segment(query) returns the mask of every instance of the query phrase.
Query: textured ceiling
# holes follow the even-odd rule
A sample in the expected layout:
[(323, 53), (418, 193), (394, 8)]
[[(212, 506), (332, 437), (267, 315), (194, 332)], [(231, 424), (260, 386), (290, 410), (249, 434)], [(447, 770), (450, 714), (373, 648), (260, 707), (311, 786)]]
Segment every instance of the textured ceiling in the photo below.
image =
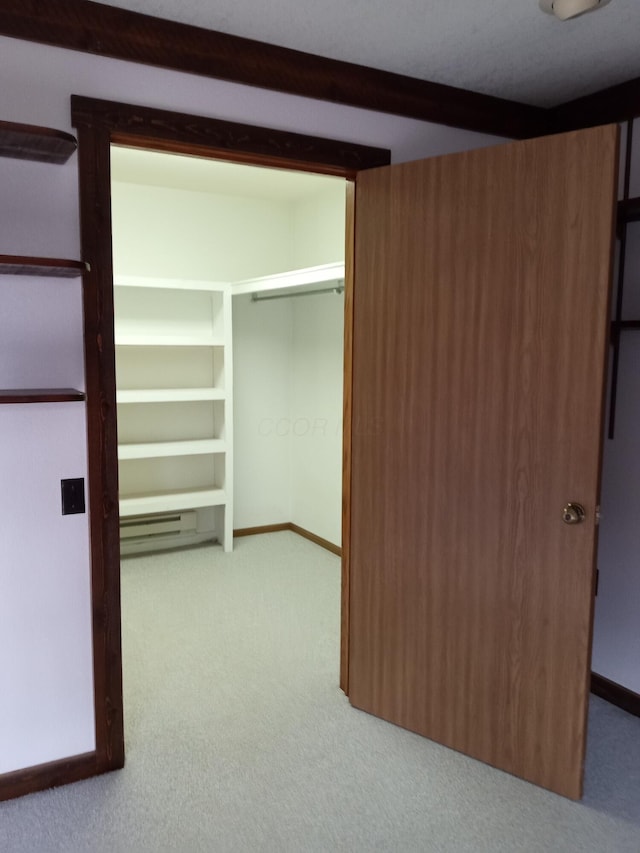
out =
[(111, 172), (113, 181), (195, 191), (289, 203), (311, 197), (324, 190), (330, 185), (344, 185), (344, 179), (299, 171), (279, 170), (153, 151), (111, 146)]
[(549, 106), (640, 76), (640, 0), (613, 0), (601, 10), (564, 23), (540, 11), (537, 0), (347, 0), (179, 0), (107, 0), (110, 5), (325, 56), (536, 105)]

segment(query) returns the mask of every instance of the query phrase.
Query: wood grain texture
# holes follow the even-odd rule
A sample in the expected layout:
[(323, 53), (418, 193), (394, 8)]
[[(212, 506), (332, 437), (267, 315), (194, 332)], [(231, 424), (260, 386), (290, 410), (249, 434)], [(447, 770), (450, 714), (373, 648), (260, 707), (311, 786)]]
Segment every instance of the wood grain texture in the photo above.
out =
[(82, 275), (88, 268), (83, 261), (25, 256), (0, 255), (0, 275), (16, 275), (63, 278), (76, 278)]
[(0, 404), (28, 403), (71, 402), (83, 401), (86, 398), (84, 392), (74, 389), (65, 388), (61, 389), (54, 388), (46, 389), (39, 389), (28, 388), (24, 389), (0, 389)]
[(104, 771), (98, 767), (95, 753), (87, 753), (66, 759), (55, 761), (0, 775), (0, 802), (23, 796), (27, 794), (78, 781), (97, 775)]
[(109, 131), (112, 142), (180, 153), (193, 154), (281, 168), (294, 168), (346, 176), (359, 169), (383, 165), (390, 162), (390, 152), (385, 149), (209, 118), (89, 98), (73, 95), (71, 99), (73, 125), (80, 126), (102, 127)]
[[(602, 412), (618, 143), (616, 128), (607, 127), (361, 173), (357, 182), (353, 381), (351, 585), (349, 696), (354, 705), (566, 796), (580, 798), (585, 738), (594, 582), (595, 510), (599, 490)], [(588, 522), (572, 528), (562, 523), (560, 510), (569, 499), (585, 503)]]
[(76, 140), (72, 135), (62, 131), (43, 127), (0, 121), (0, 156), (35, 161), (57, 164), (62, 164), (67, 162), (78, 146)]
[(354, 273), (355, 223), (355, 183), (348, 183), (346, 194), (346, 221), (344, 299), (345, 312), (344, 323), (343, 412), (343, 470), (342, 493), (342, 563), (341, 586), (341, 635), (340, 658), (340, 687), (348, 696), (349, 688), (349, 638), (350, 590), (351, 498), (351, 469), (352, 395), (353, 375)]
[(0, 33), (8, 36), (176, 70), (317, 99), (510, 137), (534, 136), (547, 131), (547, 110), (465, 90), (374, 69), (183, 24), (83, 0), (3, 0), (0, 9)]
[(294, 523), (290, 523), (289, 528), (291, 531), (321, 547), (337, 556), (342, 556), (342, 548), (326, 539)]
[(234, 537), (240, 537), (265, 534), (268, 533), (287, 531), (291, 529), (290, 522), (286, 522), (282, 523), (256, 526), (246, 528), (234, 529), (233, 534)]
[(233, 537), (239, 537), (284, 531), (291, 531), (335, 554), (341, 557), (342, 549), (338, 546), (304, 528), (291, 522), (281, 523), (234, 530)]
[[(122, 657), (120, 639), (120, 576), (115, 356), (113, 317), (112, 231), (110, 212), (110, 146), (112, 141), (141, 145), (179, 152), (217, 156), (220, 143), (216, 121), (73, 96), (72, 101), (72, 121), (78, 129), (82, 241), (83, 253), (91, 267), (85, 281), (85, 355), (88, 411), (89, 485), (92, 572), (94, 667), (97, 751), (100, 769), (114, 769), (124, 764), (124, 734), (122, 700)], [(296, 135), (296, 145), (290, 145), (284, 158), (257, 154), (277, 132), (262, 128), (245, 128), (241, 134), (229, 134), (229, 125), (223, 122), (227, 154), (235, 150), (240, 161), (248, 154), (257, 164), (288, 167), (293, 163), (304, 169), (319, 156), (327, 156), (326, 171), (348, 177), (356, 164), (389, 163), (389, 151)]]
[(108, 132), (100, 128), (79, 127), (80, 211), (82, 251), (91, 268), (84, 281), (84, 334), (88, 445), (88, 490), (91, 552), (95, 713), (96, 717), (96, 750), (99, 772), (124, 766), (124, 739), (122, 681), (117, 436), (113, 292), (111, 241), (110, 145)]

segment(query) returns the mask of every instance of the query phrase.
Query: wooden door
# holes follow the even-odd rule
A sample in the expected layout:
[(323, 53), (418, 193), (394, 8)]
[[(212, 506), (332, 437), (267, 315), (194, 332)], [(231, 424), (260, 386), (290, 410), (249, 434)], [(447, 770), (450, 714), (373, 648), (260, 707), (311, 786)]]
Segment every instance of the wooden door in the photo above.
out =
[[(581, 797), (590, 663), (605, 364), (618, 140), (616, 127), (604, 127), (363, 172), (357, 179), (354, 305), (349, 696), (353, 705), (568, 797)], [(563, 522), (563, 507), (569, 500), (584, 504), (587, 520), (573, 526)]]

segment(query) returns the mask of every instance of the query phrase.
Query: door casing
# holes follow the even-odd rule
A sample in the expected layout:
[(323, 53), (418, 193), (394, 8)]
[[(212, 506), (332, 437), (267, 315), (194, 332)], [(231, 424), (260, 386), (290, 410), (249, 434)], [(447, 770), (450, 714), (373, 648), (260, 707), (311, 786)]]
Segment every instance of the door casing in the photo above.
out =
[(96, 754), (94, 775), (124, 766), (118, 489), (115, 354), (114, 330), (110, 158), (110, 144), (229, 160), (239, 163), (341, 176), (352, 183), (347, 185), (345, 300), (345, 358), (343, 462), (343, 522), (341, 660), (341, 687), (348, 690), (349, 538), (351, 408), (350, 397), (353, 291), (353, 182), (359, 170), (390, 163), (389, 150), (122, 104), (72, 96), (72, 117), (78, 140), (82, 257), (91, 267), (84, 284), (84, 324), (88, 438), (88, 467), (91, 553)]

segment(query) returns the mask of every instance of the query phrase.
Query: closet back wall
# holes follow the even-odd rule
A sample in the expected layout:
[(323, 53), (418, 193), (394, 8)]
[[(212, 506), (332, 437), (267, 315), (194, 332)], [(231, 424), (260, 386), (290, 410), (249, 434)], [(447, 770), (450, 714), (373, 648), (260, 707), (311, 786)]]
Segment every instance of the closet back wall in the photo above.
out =
[[(344, 304), (342, 296), (327, 295), (254, 302), (250, 296), (235, 296), (233, 302), (235, 459), (234, 525), (237, 529), (292, 522), (340, 546), (341, 509), (342, 393)], [(288, 201), (231, 196), (114, 181), (112, 190), (114, 259), (115, 274), (234, 281), (343, 260), (345, 239), (345, 183), (328, 177), (325, 186), (308, 197)]]

